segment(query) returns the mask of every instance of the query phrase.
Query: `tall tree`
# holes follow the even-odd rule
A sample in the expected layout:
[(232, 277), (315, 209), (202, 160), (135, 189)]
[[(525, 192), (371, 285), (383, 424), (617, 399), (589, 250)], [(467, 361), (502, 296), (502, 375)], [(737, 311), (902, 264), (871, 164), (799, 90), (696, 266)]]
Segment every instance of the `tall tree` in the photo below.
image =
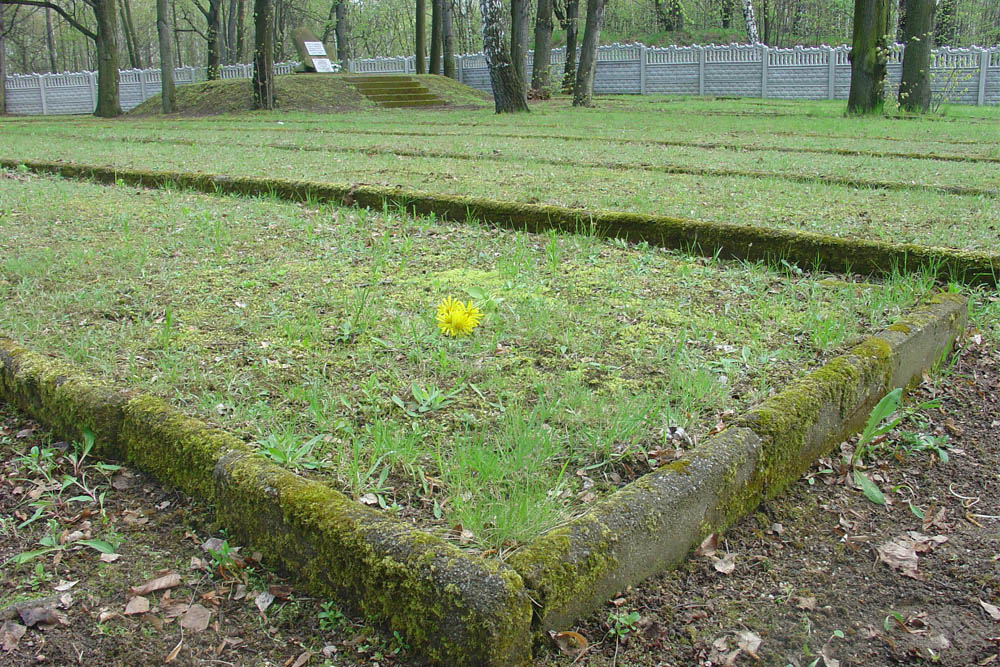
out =
[(551, 82), (550, 74), (551, 70), (551, 54), (553, 27), (553, 0), (538, 0), (537, 11), (534, 33), (534, 54), (531, 84), (531, 88), (538, 96), (547, 98), (550, 94)]
[(432, 9), (431, 14), (431, 37), (430, 56), (429, 73), (434, 74), (441, 74), (442, 40), (443, 40), (442, 31), (442, 12), (441, 7), (444, 0), (431, 0)]
[(120, 0), (119, 8), (122, 23), (121, 27), (122, 33), (125, 39), (131, 67), (135, 69), (142, 69), (144, 65), (142, 61), (139, 43), (134, 23), (132, 19), (131, 9), (129, 0)]
[(733, 14), (733, 0), (720, 0), (719, 11), (720, 22), (723, 29), (729, 29), (731, 26)]
[(454, 31), (452, 17), (452, 0), (441, 0), (442, 12), (442, 23), (443, 63), (443, 75), (453, 79), (456, 78), (455, 63), (455, 46)]
[(957, 0), (939, 0), (939, 5), (937, 8), (937, 20), (934, 32), (935, 42), (940, 46), (952, 46), (956, 44), (958, 40)]
[(426, 48), (425, 44), (426, 0), (416, 0), (415, 33), (415, 67), (417, 75), (426, 73)]
[(749, 43), (754, 44), (760, 43), (759, 33), (752, 0), (743, 0), (743, 13), (747, 37)]
[(6, 6), (0, 3), (0, 115), (6, 114), (5, 97), (6, 65), (6, 40), (5, 42), (7, 28), (5, 24), (5, 18)]
[(554, 3), (554, 10), (560, 22), (560, 26), (566, 33), (566, 53), (561, 90), (566, 93), (572, 92), (576, 81), (577, 61), (578, 24), (579, 16), (579, 0), (565, 0), (565, 8), (562, 12), (559, 3)]
[(221, 8), (222, 0), (208, 0), (207, 7), (198, 0), (194, 0), (194, 4), (203, 15), (207, 24), (205, 35), (207, 49), (206, 54), (206, 77), (209, 81), (218, 79), (221, 71), (220, 36), (221, 28)]
[(504, 9), (502, 0), (479, 0), (482, 20), (483, 50), (487, 60), (495, 104), (495, 113), (527, 112), (528, 110), (524, 81), (515, 75), (504, 33)]
[(674, 31), (683, 30), (684, 24), (684, 12), (679, 0), (654, 0), (654, 10), (659, 28), (666, 31)]
[(53, 30), (51, 18), (51, 10), (48, 8), (45, 9), (46, 41), (49, 58), (49, 71), (54, 73), (58, 71), (56, 60), (56, 50), (54, 40)]
[(573, 106), (591, 106), (593, 93), (593, 84), (601, 29), (607, 0), (588, 0), (586, 22), (574, 92)]
[(855, 0), (852, 48), (850, 55), (851, 65), (851, 83), (848, 104), (848, 114), (862, 114), (880, 112), (884, 104), (884, 92), (887, 62), (888, 0)]
[(924, 113), (929, 110), (931, 99), (930, 70), (936, 0), (907, 0), (906, 21), (904, 35), (904, 53), (902, 67), (902, 76), (899, 92), (900, 107), (909, 111)]
[(905, 43), (905, 35), (906, 17), (908, 0), (898, 0), (897, 7), (896, 41), (899, 43)]
[(273, 0), (254, 0), (254, 69), (253, 84), (255, 109), (274, 110), (275, 102), (274, 80), (273, 9)]
[(115, 0), (84, 0), (85, 4), (92, 10), (97, 30), (92, 30), (86, 25), (84, 20), (59, 4), (45, 0), (0, 0), (0, 5), (23, 5), (51, 9), (65, 20), (75, 29), (95, 42), (97, 57), (98, 83), (97, 103), (94, 115), (102, 117), (114, 117), (122, 114), (119, 99), (117, 29), (117, 11)]
[(515, 74), (521, 81), (523, 86), (528, 79), (526, 70), (530, 21), (530, 0), (510, 0), (511, 8), (511, 42), (510, 55)]
[(176, 97), (173, 70), (174, 57), (172, 52), (171, 29), (169, 18), (168, 0), (156, 0), (157, 29), (160, 60), (161, 84), (161, 106), (163, 113), (174, 113), (176, 109)]

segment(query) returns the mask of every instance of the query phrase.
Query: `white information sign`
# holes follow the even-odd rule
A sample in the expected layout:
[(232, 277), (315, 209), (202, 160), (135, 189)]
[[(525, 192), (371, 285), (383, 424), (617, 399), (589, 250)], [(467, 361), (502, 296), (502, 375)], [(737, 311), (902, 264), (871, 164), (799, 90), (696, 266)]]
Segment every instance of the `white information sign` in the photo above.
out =
[(334, 72), (334, 70), (331, 61), (327, 58), (312, 58), (312, 62), (314, 66), (316, 72)]
[(323, 57), (327, 56), (323, 43), (318, 41), (306, 41), (304, 44), (306, 51), (309, 56), (318, 56)]

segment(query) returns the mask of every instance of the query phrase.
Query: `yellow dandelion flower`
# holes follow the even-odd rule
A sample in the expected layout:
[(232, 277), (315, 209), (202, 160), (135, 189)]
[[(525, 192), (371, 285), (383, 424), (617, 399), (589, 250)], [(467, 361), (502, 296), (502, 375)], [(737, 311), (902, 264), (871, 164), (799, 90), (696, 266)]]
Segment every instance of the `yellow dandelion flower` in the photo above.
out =
[(482, 314), (479, 308), (471, 301), (465, 304), (448, 296), (437, 308), (436, 322), (440, 330), (447, 335), (456, 337), (470, 334), (479, 324), (482, 318)]

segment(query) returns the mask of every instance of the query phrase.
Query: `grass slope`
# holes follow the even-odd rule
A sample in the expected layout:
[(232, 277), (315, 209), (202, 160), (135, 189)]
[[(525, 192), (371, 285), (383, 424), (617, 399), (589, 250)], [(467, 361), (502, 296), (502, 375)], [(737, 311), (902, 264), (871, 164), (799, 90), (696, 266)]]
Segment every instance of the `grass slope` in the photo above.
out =
[[(334, 113), (352, 111), (365, 111), (378, 108), (376, 104), (363, 96), (339, 74), (300, 74), (275, 76), (277, 110), (285, 112), (297, 111), (319, 113)], [(252, 84), (248, 79), (232, 79), (201, 82), (178, 86), (176, 90), (178, 114), (182, 116), (207, 116), (250, 111), (254, 110)], [(470, 107), (489, 107), (489, 97), (479, 91), (447, 78), (435, 75), (419, 76), (420, 83), (444, 100), (449, 106)], [(162, 116), (160, 96), (156, 95), (129, 112), (128, 117)]]

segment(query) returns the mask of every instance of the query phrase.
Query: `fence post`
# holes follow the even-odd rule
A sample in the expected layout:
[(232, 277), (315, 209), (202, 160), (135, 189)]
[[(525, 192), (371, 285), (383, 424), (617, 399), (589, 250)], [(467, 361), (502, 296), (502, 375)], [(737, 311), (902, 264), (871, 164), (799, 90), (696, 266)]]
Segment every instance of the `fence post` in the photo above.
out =
[(647, 91), (647, 57), (648, 49), (645, 45), (641, 45), (639, 50), (640, 64), (640, 94), (645, 95)]
[(836, 60), (836, 55), (833, 47), (825, 46), (828, 59), (828, 83), (827, 100), (833, 100), (835, 95)]
[(404, 57), (404, 74), (410, 74), (409, 59), (408, 57)]
[(145, 101), (147, 98), (146, 74), (146, 70), (139, 70), (140, 95), (141, 101)]
[(45, 82), (45, 78), (49, 75), (37, 75), (39, 87), (41, 110), (42, 115), (45, 115), (47, 112), (46, 93)]
[(978, 94), (978, 99), (977, 104), (981, 106), (985, 105), (985, 95), (988, 70), (990, 58), (990, 51), (984, 47), (980, 52), (980, 70)]
[(454, 56), (455, 66), (456, 80), (461, 83), (464, 83), (464, 55)]
[(761, 94), (761, 98), (767, 98), (768, 78), (768, 47), (762, 43), (761, 48), (762, 57)]
[(699, 57), (698, 80), (698, 95), (705, 95), (705, 75), (706, 55), (707, 49), (704, 47), (699, 47)]

